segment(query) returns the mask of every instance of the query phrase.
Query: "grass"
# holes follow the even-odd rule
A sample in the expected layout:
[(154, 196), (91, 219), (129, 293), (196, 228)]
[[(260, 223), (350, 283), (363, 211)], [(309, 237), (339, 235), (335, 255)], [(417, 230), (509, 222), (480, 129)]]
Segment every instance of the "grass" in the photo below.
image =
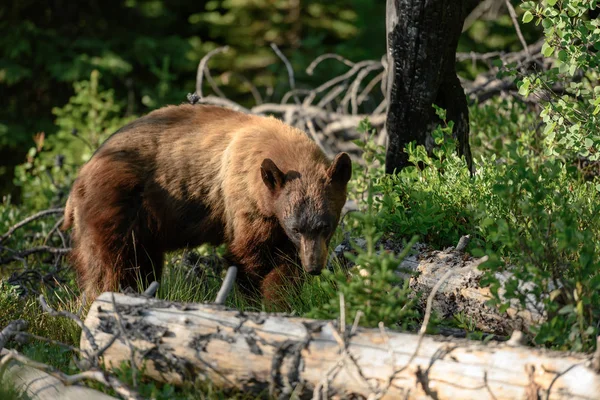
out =
[[(217, 265), (206, 264), (203, 260), (197, 261), (191, 265), (184, 263), (185, 252), (174, 256), (166, 263), (156, 298), (172, 301), (205, 303), (214, 301), (221, 284), (225, 271), (220, 271)], [(0, 327), (6, 326), (10, 321), (21, 318), (29, 322), (27, 332), (78, 347), (81, 330), (71, 319), (60, 317), (51, 317), (41, 309), (37, 297), (20, 298), (15, 288), (0, 281)], [(163, 384), (147, 379), (141, 379), (137, 390), (144, 398), (169, 399), (247, 399), (266, 398), (266, 394), (258, 397), (244, 392), (221, 389), (210, 382), (196, 382), (180, 387)], [(34, 360), (49, 364), (68, 374), (74, 374), (78, 371), (72, 360), (74, 353), (66, 348), (32, 338), (27, 344), (11, 342), (6, 346), (15, 349)], [(300, 315), (327, 300), (327, 295), (321, 287), (321, 278), (307, 275), (308, 280), (299, 293), (286, 293), (288, 304), (283, 311), (288, 311)], [(51, 307), (58, 311), (87, 314), (87, 308), (82, 310), (78, 290), (70, 284), (60, 284), (55, 290), (43, 289), (42, 293)], [(261, 310), (260, 306), (248, 304), (235, 288), (227, 299), (226, 306), (242, 310)], [(7, 385), (0, 390), (0, 399), (20, 399), (20, 393)], [(124, 364), (115, 374), (126, 383), (132, 384), (131, 368)], [(112, 390), (94, 382), (87, 385), (110, 395), (116, 395)]]

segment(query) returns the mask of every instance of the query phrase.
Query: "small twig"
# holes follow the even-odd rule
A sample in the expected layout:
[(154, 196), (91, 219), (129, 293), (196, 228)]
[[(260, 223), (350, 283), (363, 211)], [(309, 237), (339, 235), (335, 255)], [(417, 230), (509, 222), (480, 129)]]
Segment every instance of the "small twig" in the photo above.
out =
[(0, 244), (7, 238), (13, 234), (16, 230), (33, 221), (48, 215), (56, 214), (60, 214), (64, 213), (64, 208), (58, 208), (54, 209), (50, 209), (42, 211), (28, 217), (14, 225), (4, 234), (0, 238)]
[(215, 300), (215, 304), (219, 304), (220, 305), (224, 304), (227, 298), (233, 287), (235, 280), (237, 272), (237, 266), (230, 266), (227, 271), (226, 275), (224, 279), (221, 287), (217, 295)]
[(46, 245), (48, 241), (55, 232), (58, 234), (61, 240), (62, 244), (64, 248), (67, 248), (66, 240), (63, 234), (60, 230), (59, 228), (63, 222), (65, 217), (61, 217), (50, 230), (43, 243), (43, 245)]
[(71, 319), (81, 328), (89, 342), (93, 350), (97, 351), (98, 347), (96, 343), (93, 335), (89, 329), (78, 316), (70, 312), (66, 311), (57, 311), (50, 307), (47, 303), (43, 295), (40, 295), (38, 298), (40, 304), (43, 310), (52, 316), (60, 316), (65, 317)]
[(523, 36), (519, 25), (518, 22), (517, 16), (514, 8), (510, 2), (510, 0), (505, 0), (505, 3), (508, 10), (514, 26), (518, 37), (523, 47), (523, 48), (527, 55), (527, 59), (531, 57), (531, 54), (529, 52), (529, 48)]
[(204, 73), (208, 82), (212, 89), (217, 95), (218, 96), (222, 98), (226, 98), (226, 96), (221, 90), (216, 83), (213, 78), (208, 67), (206, 66), (205, 65), (204, 72)]
[(339, 292), (340, 313), (340, 331), (343, 336), (345, 336), (346, 332), (346, 319), (345, 300), (343, 292)]
[(18, 319), (11, 322), (0, 332), (0, 350), (3, 349), (7, 341), (24, 330), (28, 328), (28, 322), (22, 319)]
[(315, 89), (311, 91), (311, 94), (304, 99), (303, 104), (305, 106), (309, 106), (315, 98), (317, 94), (322, 92), (329, 88), (334, 86), (350, 78), (364, 67), (371, 65), (377, 62), (370, 60), (359, 62), (353, 65), (351, 69), (345, 73), (334, 78), (322, 84)]
[(365, 87), (357, 99), (357, 103), (358, 105), (362, 104), (367, 97), (368, 95), (375, 86), (376, 84), (382, 80), (385, 74), (385, 71), (382, 71), (382, 72), (375, 76)]
[[(69, 253), (71, 250), (71, 248), (58, 248), (47, 246), (41, 246), (19, 251), (13, 251), (14, 254), (8, 257), (4, 258), (0, 258), (0, 265), (8, 263), (14, 261), (22, 261), (24, 257), (37, 253), (46, 252), (52, 254), (58, 254), (60, 255)], [(5, 249), (9, 248), (3, 247)]]
[(354, 335), (358, 327), (360, 319), (364, 314), (362, 310), (358, 310), (355, 316), (355, 318), (352, 327), (351, 326), (350, 336)]
[[(295, 90), (295, 82), (293, 69), (289, 61), (281, 51), (275, 43), (271, 43), (271, 47), (277, 55), (284, 63), (286, 67), (288, 76), (291, 91)], [(296, 104), (300, 104), (300, 101), (297, 95), (293, 95)]]
[[(383, 389), (374, 394), (373, 399), (379, 399), (385, 395), (392, 383), (396, 375), (407, 368), (417, 356), (426, 332), (431, 315), (434, 297), (439, 289), (446, 280), (454, 273), (454, 269), (449, 269), (433, 287), (427, 299), (425, 314), (423, 322), (420, 329), (419, 328), (417, 343), (414, 351), (409, 359), (405, 364), (405, 365), (393, 371), (389, 377)], [(381, 332), (387, 337), (384, 327)], [(390, 347), (390, 351), (394, 351)], [(389, 344), (389, 337), (388, 342)]]
[(373, 71), (377, 70), (382, 69), (382, 64), (372, 64), (374, 65), (369, 65), (361, 70), (357, 75), (355, 79), (350, 87), (350, 89), (342, 100), (340, 105), (344, 110), (350, 101), (352, 108), (351, 114), (355, 116), (358, 112), (358, 91), (363, 80)]
[(337, 54), (331, 53), (327, 53), (318, 57), (312, 61), (306, 69), (307, 74), (312, 75), (316, 67), (324, 60), (333, 58), (341, 62), (350, 67), (354, 67), (355, 63)]
[(290, 97), (300, 94), (306, 94), (310, 93), (310, 90), (306, 89), (295, 89), (289, 91), (285, 93), (281, 100), (280, 104), (286, 104)]
[(206, 96), (197, 100), (198, 103), (218, 105), (219, 106), (227, 107), (233, 110), (238, 111), (245, 113), (251, 113), (252, 112), (248, 109), (228, 99), (212, 96)]
[(202, 86), (204, 73), (207, 63), (210, 58), (216, 54), (229, 51), (229, 46), (223, 46), (212, 50), (205, 55), (201, 60), (199, 64), (197, 72), (196, 85), (196, 94), (203, 98), (202, 91)]
[(115, 317), (120, 333), (124, 339), (129, 348), (130, 352), (130, 364), (132, 375), (133, 388), (137, 388), (137, 370), (135, 362), (135, 350), (131, 342), (127, 337), (127, 334), (123, 323), (123, 319), (117, 308), (114, 293), (111, 293), (112, 304)]
[(45, 342), (68, 349), (76, 353), (80, 354), (84, 353), (82, 350), (74, 346), (55, 340), (34, 334), (26, 332), (19, 332), (15, 335), (26, 337), (37, 340)]

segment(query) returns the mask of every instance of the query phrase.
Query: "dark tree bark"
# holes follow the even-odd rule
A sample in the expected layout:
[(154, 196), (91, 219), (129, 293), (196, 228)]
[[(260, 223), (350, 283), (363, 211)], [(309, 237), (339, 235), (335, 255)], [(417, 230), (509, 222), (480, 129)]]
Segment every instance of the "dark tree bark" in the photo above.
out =
[(469, 142), (469, 120), (466, 96), (456, 74), (455, 65), (456, 48), (466, 15), (473, 5), (474, 0), (387, 0), (386, 20), (388, 71), (387, 90), (388, 108), (386, 126), (388, 134), (388, 145), (386, 159), (386, 173), (397, 172), (410, 164), (404, 148), (410, 141), (416, 141), (418, 145), (424, 145), (429, 152), (434, 148), (434, 142), (431, 133), (437, 124), (441, 122), (436, 114), (432, 103), (447, 110), (447, 121), (454, 121), (453, 133), (458, 142), (458, 154), (465, 157), (469, 169), (472, 173), (472, 159)]

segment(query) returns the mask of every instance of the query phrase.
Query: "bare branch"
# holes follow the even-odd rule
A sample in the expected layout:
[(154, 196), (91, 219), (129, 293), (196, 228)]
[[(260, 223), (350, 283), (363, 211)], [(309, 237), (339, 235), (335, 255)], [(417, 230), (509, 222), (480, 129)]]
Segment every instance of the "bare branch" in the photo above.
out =
[(207, 96), (199, 99), (198, 101), (199, 103), (216, 105), (230, 108), (234, 110), (246, 113), (252, 113), (248, 109), (230, 100), (225, 98), (221, 98), (213, 96)]
[(356, 64), (354, 62), (350, 61), (343, 57), (337, 54), (331, 53), (327, 53), (320, 56), (313, 60), (306, 70), (307, 74), (312, 75), (316, 67), (324, 60), (333, 58), (341, 62), (350, 67), (352, 67)]
[(81, 319), (76, 315), (70, 312), (66, 311), (57, 311), (50, 307), (47, 303), (43, 295), (40, 295), (38, 298), (40, 304), (43, 310), (52, 316), (60, 316), (68, 318), (74, 321), (81, 328), (89, 342), (93, 350), (97, 350), (98, 347), (90, 330), (85, 325)]
[[(409, 359), (404, 366), (395, 370), (389, 377), (384, 387), (374, 395), (373, 399), (381, 399), (389, 389), (393, 381), (394, 377), (408, 367), (417, 356), (426, 333), (432, 310), (434, 297), (444, 282), (455, 272), (453, 269), (449, 269), (440, 279), (432, 289), (427, 299), (426, 308), (423, 322), (419, 330), (417, 343), (414, 351)], [(385, 329), (381, 325), (382, 332), (385, 333)]]
[(15, 261), (24, 261), (24, 257), (37, 253), (47, 252), (46, 253), (61, 255), (66, 254), (71, 251), (71, 248), (58, 248), (47, 246), (43, 246), (35, 247), (19, 251), (13, 250), (6, 247), (1, 247), (0, 245), (0, 249), (8, 250), (13, 253), (10, 257), (0, 258), (0, 265), (6, 264)]
[(510, 2), (510, 0), (505, 0), (505, 4), (508, 10), (514, 26), (518, 37), (523, 47), (523, 48), (527, 55), (527, 59), (531, 57), (528, 46), (522, 34), (520, 27), (518, 23), (517, 16), (514, 8)]
[(201, 60), (199, 64), (197, 72), (196, 85), (196, 94), (203, 98), (202, 91), (202, 86), (204, 73), (208, 60), (213, 56), (219, 53), (227, 52), (229, 50), (229, 46), (224, 46), (212, 50), (205, 55)]
[(7, 341), (28, 327), (28, 322), (22, 319), (18, 319), (9, 323), (0, 333), (0, 350), (3, 349)]
[(18, 229), (33, 221), (48, 215), (60, 214), (64, 213), (64, 208), (57, 208), (51, 209), (41, 211), (35, 214), (28, 217), (14, 225), (4, 234), (0, 238), (0, 243), (10, 236)]
[(112, 301), (113, 309), (115, 317), (119, 331), (120, 337), (121, 335), (128, 346), (130, 351), (130, 366), (132, 374), (132, 379), (134, 388), (137, 388), (137, 370), (135, 360), (135, 349), (131, 342), (127, 337), (127, 334), (123, 324), (123, 319), (121, 315), (118, 310), (115, 300), (114, 293), (112, 295)]
[[(281, 51), (275, 43), (271, 43), (271, 47), (278, 56), (284, 63), (286, 67), (288, 74), (288, 78), (290, 86), (290, 88), (293, 92), (295, 89), (295, 82), (293, 69), (289, 61)], [(296, 104), (299, 104), (300, 102), (299, 98), (295, 95), (294, 96), (294, 97)]]

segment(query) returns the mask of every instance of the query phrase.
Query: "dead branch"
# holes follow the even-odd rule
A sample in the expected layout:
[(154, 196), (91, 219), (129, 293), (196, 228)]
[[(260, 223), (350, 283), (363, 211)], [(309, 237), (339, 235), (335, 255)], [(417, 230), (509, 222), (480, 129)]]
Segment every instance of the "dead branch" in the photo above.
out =
[(487, 63), (489, 70), (477, 76), (474, 81), (469, 81), (461, 78), (461, 84), (465, 89), (467, 96), (481, 103), (500, 94), (510, 92), (516, 91), (516, 85), (514, 77), (497, 78), (497, 75), (501, 68), (493, 65), (492, 61), (496, 59), (501, 60), (503, 65), (514, 64), (518, 71), (523, 74), (534, 64), (540, 69), (544, 70), (551, 68), (552, 60), (543, 57), (541, 50), (544, 41), (541, 40), (533, 44), (525, 47), (524, 50), (509, 53), (497, 52), (493, 52), (481, 54), (471, 53), (457, 53), (457, 60), (460, 61), (470, 60), (474, 63), (480, 61)]
[(46, 253), (58, 255), (64, 255), (68, 253), (72, 248), (59, 248), (48, 246), (40, 246), (18, 251), (5, 247), (1, 246), (0, 250), (7, 250), (13, 254), (11, 255), (0, 259), (0, 265), (7, 264), (14, 261), (23, 261), (25, 257), (33, 254), (40, 253)]
[(70, 312), (66, 311), (57, 311), (50, 307), (47, 303), (43, 295), (38, 296), (38, 300), (43, 310), (52, 316), (59, 316), (71, 319), (80, 327), (90, 342), (93, 351), (97, 351), (98, 347), (95, 342), (93, 336), (91, 332), (85, 325), (81, 319), (76, 315)]
[(518, 22), (516, 13), (514, 8), (510, 2), (510, 0), (505, 0), (505, 4), (508, 10), (516, 32), (519, 39), (523, 47), (523, 48), (527, 55), (527, 59), (531, 57), (528, 46), (523, 36)]
[[(291, 91), (293, 91), (296, 89), (295, 85), (294, 72), (292, 67), (289, 61), (281, 51), (275, 43), (271, 43), (271, 47), (280, 59), (283, 61), (288, 73), (288, 79)], [(300, 104), (300, 101), (296, 94), (292, 97), (294, 97), (296, 104)]]
[[(253, 92), (256, 103), (253, 107), (246, 108), (222, 96), (220, 90), (212, 89), (218, 96), (204, 96), (201, 91), (202, 79), (210, 74), (207, 65), (208, 59), (221, 50), (215, 49), (202, 58), (199, 65), (195, 94), (187, 95), (191, 104), (200, 103), (218, 105), (251, 114), (262, 115), (275, 115), (288, 124), (304, 131), (330, 156), (339, 151), (349, 151), (358, 163), (364, 162), (357, 156), (359, 152), (357, 147), (347, 149), (343, 144), (359, 137), (356, 131), (359, 122), (367, 116), (375, 127), (383, 127), (385, 120), (385, 94), (374, 94), (374, 90), (378, 83), (382, 83), (381, 89), (385, 91), (381, 72), (365, 84), (365, 80), (371, 73), (385, 68), (385, 58), (379, 61), (368, 60), (355, 63), (335, 54), (325, 54), (315, 59), (306, 70), (308, 74), (312, 74), (317, 66), (324, 60), (334, 59), (350, 67), (348, 71), (312, 89), (296, 89), (293, 67), (277, 46), (273, 44), (272, 49), (286, 66), (290, 90), (284, 94), (280, 103), (262, 103), (260, 96)], [(384, 101), (372, 112), (363, 112), (365, 100), (372, 96), (380, 96)], [(290, 98), (294, 98), (294, 104), (287, 104)], [(343, 140), (339, 140), (339, 135), (343, 135)]]
[(306, 71), (310, 76), (314, 73), (314, 69), (324, 60), (333, 58), (341, 62), (350, 67), (352, 67), (356, 64), (354, 62), (350, 61), (343, 57), (337, 54), (331, 53), (327, 53), (315, 58), (307, 68)]
[(64, 208), (56, 208), (54, 209), (50, 209), (41, 211), (35, 214), (28, 217), (9, 228), (9, 230), (4, 234), (0, 236), (0, 243), (2, 243), (5, 239), (9, 237), (18, 229), (36, 220), (48, 215), (63, 214), (64, 212)]
[[(449, 269), (439, 280), (432, 289), (427, 299), (426, 308), (424, 318), (420, 329), (419, 329), (417, 342), (414, 351), (408, 361), (401, 367), (392, 372), (383, 388), (368, 398), (375, 400), (379, 400), (386, 395), (395, 377), (407, 368), (417, 356), (421, 347), (430, 320), (433, 307), (433, 300), (440, 287), (451, 275), (455, 273), (454, 269)], [(383, 323), (379, 323), (379, 327), (382, 332), (382, 334), (386, 339), (386, 343), (390, 343), (384, 327)]]
[(229, 50), (229, 46), (223, 46), (212, 50), (205, 55), (201, 60), (199, 64), (197, 72), (196, 85), (196, 94), (203, 98), (202, 92), (203, 94), (202, 90), (203, 76), (205, 75), (205, 71), (207, 63), (211, 57), (219, 53), (227, 52)]
[(28, 322), (24, 320), (20, 319), (10, 322), (0, 333), (0, 350), (2, 350), (7, 342), (13, 337), (28, 327)]

